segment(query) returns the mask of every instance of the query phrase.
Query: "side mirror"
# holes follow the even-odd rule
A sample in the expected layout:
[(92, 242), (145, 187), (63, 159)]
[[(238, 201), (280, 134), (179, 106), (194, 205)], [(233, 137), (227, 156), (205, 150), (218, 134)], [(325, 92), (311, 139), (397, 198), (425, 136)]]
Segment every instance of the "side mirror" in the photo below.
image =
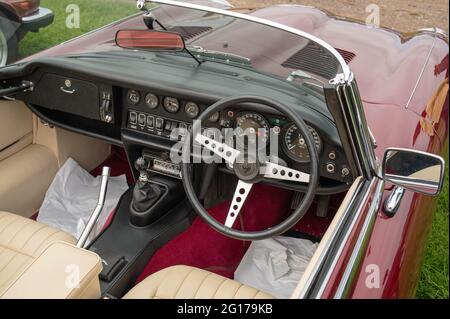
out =
[(438, 195), (441, 190), (444, 178), (444, 172), (445, 162), (442, 157), (424, 152), (407, 149), (395, 148), (388, 148), (384, 153), (382, 173), (385, 181), (412, 191), (428, 195)]
[(120, 47), (130, 49), (136, 49), (152, 51), (169, 51), (176, 52), (185, 50), (185, 45), (183, 37), (177, 33), (164, 31), (144, 30), (119, 30), (116, 34), (115, 42)]

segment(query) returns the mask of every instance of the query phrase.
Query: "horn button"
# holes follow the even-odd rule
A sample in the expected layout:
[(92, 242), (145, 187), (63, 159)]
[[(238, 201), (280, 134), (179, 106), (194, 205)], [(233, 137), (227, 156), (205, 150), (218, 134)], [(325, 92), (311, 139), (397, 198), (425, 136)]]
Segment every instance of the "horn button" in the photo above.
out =
[(260, 175), (260, 165), (258, 161), (248, 156), (239, 156), (233, 165), (233, 169), (236, 176), (241, 180), (248, 183), (255, 183), (262, 179)]

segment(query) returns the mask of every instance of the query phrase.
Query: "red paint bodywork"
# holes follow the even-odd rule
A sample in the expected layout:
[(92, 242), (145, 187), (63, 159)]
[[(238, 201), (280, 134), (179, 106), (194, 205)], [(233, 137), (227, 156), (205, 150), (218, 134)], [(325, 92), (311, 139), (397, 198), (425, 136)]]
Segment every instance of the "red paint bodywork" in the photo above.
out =
[[(419, 120), (424, 114), (427, 103), (431, 97), (448, 76), (448, 44), (440, 38), (436, 38), (430, 33), (418, 33), (408, 37), (394, 31), (369, 27), (359, 23), (336, 18), (317, 9), (300, 6), (275, 6), (256, 11), (251, 14), (288, 25), (310, 33), (326, 41), (336, 48), (353, 52), (356, 56), (349, 64), (357, 80), (369, 126), (377, 141), (376, 155), (380, 160), (386, 147), (401, 147), (421, 150), (443, 155), (445, 145), (448, 141), (448, 94), (434, 136), (430, 136), (421, 129)], [(387, 218), (380, 207), (369, 242), (367, 250), (361, 262), (361, 268), (354, 281), (350, 296), (354, 298), (400, 298), (413, 297), (422, 263), (426, 242), (436, 205), (436, 199), (407, 191), (394, 218)], [(104, 46), (108, 47), (113, 46), (112, 36), (117, 30), (143, 26), (139, 16), (42, 52), (35, 56), (61, 55), (65, 53), (86, 52)], [(323, 297), (333, 297), (340, 276), (352, 251), (357, 232), (354, 232), (340, 258), (330, 284), (326, 287)], [(380, 268), (381, 287), (369, 289), (366, 285), (366, 266), (376, 264)], [(243, 47), (241, 53), (244, 57), (251, 55), (251, 48)], [(389, 195), (392, 186), (387, 185), (382, 200)], [(412, 93), (424, 66), (423, 72), (413, 96)], [(355, 229), (360, 228), (364, 220), (362, 217)], [(267, 36), (262, 41), (272, 41)], [(231, 28), (226, 32), (238, 32)], [(409, 107), (405, 107), (412, 96)], [(432, 47), (428, 62), (427, 56)], [(221, 36), (218, 31), (215, 36)], [(270, 56), (270, 51), (264, 54)]]

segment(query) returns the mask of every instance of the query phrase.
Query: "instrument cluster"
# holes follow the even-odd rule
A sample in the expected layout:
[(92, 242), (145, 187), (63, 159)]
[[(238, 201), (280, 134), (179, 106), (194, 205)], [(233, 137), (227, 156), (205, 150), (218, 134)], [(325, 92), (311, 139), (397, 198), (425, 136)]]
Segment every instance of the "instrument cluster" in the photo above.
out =
[[(279, 144), (281, 143), (283, 151), (292, 160), (299, 163), (310, 163), (310, 157), (304, 137), (299, 132), (296, 125), (283, 119), (277, 118), (272, 118), (273, 125), (261, 114), (253, 112), (241, 112), (236, 115), (235, 125), (237, 137), (241, 137), (246, 136), (249, 144), (254, 144), (261, 148), (266, 146), (270, 139), (270, 133), (272, 132)], [(319, 156), (322, 149), (322, 141), (320, 135), (313, 127), (308, 125), (308, 128), (314, 141)], [(236, 142), (242, 144), (243, 138), (237, 138)]]
[[(134, 89), (127, 90), (126, 101), (129, 106), (143, 106), (149, 111), (161, 109), (170, 114), (179, 114), (193, 120), (199, 116), (201, 112), (201, 107), (198, 103), (191, 101), (184, 101), (172, 96), (160, 96), (151, 92), (141, 92)], [(211, 122), (217, 122), (219, 118), (218, 114), (214, 114), (209, 120)]]

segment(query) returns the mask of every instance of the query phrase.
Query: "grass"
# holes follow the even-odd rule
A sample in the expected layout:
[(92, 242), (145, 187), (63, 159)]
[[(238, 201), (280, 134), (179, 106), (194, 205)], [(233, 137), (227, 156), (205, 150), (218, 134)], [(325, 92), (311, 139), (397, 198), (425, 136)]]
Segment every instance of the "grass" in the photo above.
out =
[[(44, 49), (61, 43), (62, 42), (108, 24), (137, 12), (135, 1), (131, 0), (41, 0), (41, 6), (49, 8), (55, 13), (55, 19), (53, 24), (40, 30), (39, 33), (28, 33), (20, 43), (19, 48), (19, 56), (24, 57), (40, 51)], [(66, 20), (71, 13), (66, 13), (66, 7), (71, 4), (77, 4), (80, 10), (80, 28), (73, 28), (71, 29), (66, 27)]]
[[(432, 298), (449, 299), (449, 174), (448, 157), (447, 155), (444, 187), (442, 193), (438, 199), (437, 210), (435, 214), (427, 245), (426, 253), (416, 294), (416, 298)], [(448, 143), (445, 151), (448, 155)]]
[[(102, 26), (136, 12), (134, 0), (42, 0), (41, 5), (52, 9), (55, 13), (55, 20), (53, 24), (37, 33), (29, 33), (20, 44), (20, 55), (24, 57), (40, 51), (44, 49)], [(449, 205), (448, 198), (449, 192), (448, 165), (446, 171), (446, 177), (444, 190), (438, 200), (438, 205), (427, 246), (426, 254), (417, 291), (417, 298), (449, 298), (449, 219)], [(78, 3), (80, 10), (80, 29), (68, 29), (65, 24), (67, 15), (65, 8), (72, 3)]]

